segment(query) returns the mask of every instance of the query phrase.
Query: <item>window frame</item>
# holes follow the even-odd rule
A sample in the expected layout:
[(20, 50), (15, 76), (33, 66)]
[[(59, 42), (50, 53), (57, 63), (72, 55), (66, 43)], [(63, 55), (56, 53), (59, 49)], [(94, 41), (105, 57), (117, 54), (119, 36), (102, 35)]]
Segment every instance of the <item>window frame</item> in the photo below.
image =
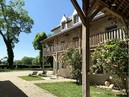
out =
[(79, 22), (79, 15), (77, 14), (76, 15), (75, 14), (73, 18), (74, 24), (75, 24)]
[(65, 21), (61, 23), (62, 29), (62, 30), (67, 28), (66, 23)]

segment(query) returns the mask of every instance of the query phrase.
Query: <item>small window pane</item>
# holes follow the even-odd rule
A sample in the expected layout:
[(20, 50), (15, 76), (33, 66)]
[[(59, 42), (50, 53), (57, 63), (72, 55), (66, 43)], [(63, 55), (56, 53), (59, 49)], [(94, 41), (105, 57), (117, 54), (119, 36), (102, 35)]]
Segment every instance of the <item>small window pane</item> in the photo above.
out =
[(74, 17), (74, 23), (80, 22), (79, 21), (79, 17), (80, 16), (76, 15)]
[(74, 41), (78, 41), (79, 39), (79, 37), (73, 37), (73, 38)]
[(65, 41), (61, 41), (61, 43), (65, 43)]
[(65, 29), (66, 27), (66, 23), (64, 22), (62, 22), (62, 29)]

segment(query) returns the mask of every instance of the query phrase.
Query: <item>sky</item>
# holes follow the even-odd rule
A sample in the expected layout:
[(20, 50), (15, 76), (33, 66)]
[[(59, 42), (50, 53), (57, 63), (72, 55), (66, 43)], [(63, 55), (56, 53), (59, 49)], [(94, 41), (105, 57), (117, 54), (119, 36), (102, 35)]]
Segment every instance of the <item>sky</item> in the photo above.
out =
[[(70, 0), (24, 0), (25, 2), (24, 10), (25, 9), (27, 10), (30, 17), (34, 20), (34, 24), (30, 34), (21, 33), (19, 37), (19, 42), (15, 45), (14, 52), (14, 58), (15, 60), (19, 60), (23, 58), (25, 56), (32, 57), (36, 57), (39, 53), (39, 51), (38, 50), (34, 50), (32, 43), (34, 39), (36, 34), (41, 32), (45, 31), (47, 35), (48, 34), (52, 32), (50, 31), (55, 27), (59, 25), (63, 15), (65, 14), (67, 17), (71, 16), (74, 10), (74, 8)], [(7, 56), (6, 46), (5, 45), (3, 41), (1, 35), (0, 37), (0, 59), (6, 56)], [(79, 3), (81, 6), (81, 0), (77, 0)]]

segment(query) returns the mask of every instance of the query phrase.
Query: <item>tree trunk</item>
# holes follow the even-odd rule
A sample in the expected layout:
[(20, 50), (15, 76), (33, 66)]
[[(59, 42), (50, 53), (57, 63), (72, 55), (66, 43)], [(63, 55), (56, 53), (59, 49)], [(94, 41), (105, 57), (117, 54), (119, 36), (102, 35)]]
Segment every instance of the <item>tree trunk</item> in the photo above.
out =
[(12, 69), (13, 69), (13, 65), (14, 55), (13, 49), (11, 45), (12, 44), (8, 42), (6, 45), (7, 49), (8, 58), (7, 62), (8, 61), (9, 68)]
[(9, 68), (13, 69), (13, 63), (14, 57), (13, 48), (11, 44), (11, 41), (6, 39), (4, 35), (0, 29), (0, 34), (2, 37), (7, 48), (8, 61), (7, 59), (9, 67)]

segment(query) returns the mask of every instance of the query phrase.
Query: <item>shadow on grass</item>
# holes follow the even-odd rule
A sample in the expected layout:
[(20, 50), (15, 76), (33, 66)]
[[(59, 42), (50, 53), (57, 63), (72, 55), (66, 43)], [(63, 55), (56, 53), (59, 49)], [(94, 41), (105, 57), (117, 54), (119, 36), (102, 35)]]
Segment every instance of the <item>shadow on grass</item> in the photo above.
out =
[(25, 93), (21, 91), (21, 90), (10, 81), (0, 81), (0, 97), (28, 97)]
[(76, 82), (70, 82), (79, 86), (82, 86), (82, 83)]

